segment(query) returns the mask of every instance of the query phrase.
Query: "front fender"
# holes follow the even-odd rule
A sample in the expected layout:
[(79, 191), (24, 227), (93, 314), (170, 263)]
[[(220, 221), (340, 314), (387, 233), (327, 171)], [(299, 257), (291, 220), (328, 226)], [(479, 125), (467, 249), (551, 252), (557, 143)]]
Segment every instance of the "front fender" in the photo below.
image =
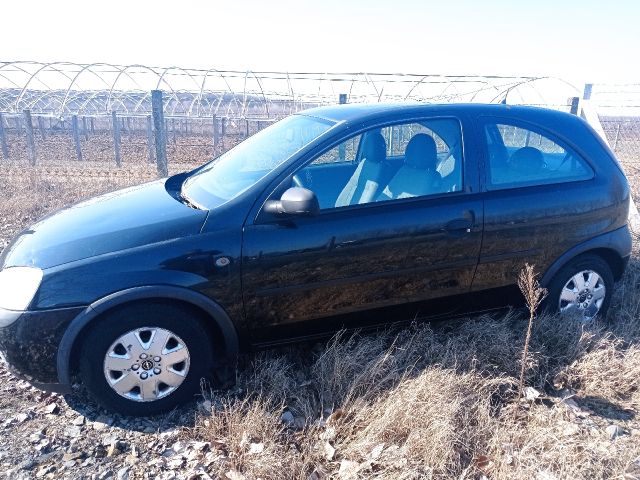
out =
[(57, 352), (57, 369), (59, 382), (64, 385), (71, 385), (71, 357), (74, 345), (81, 331), (100, 315), (117, 306), (138, 300), (167, 299), (178, 300), (192, 305), (204, 311), (217, 325), (222, 333), (226, 351), (226, 356), (232, 359), (238, 355), (239, 349), (239, 340), (237, 331), (232, 321), (224, 309), (214, 301), (202, 294), (186, 288), (164, 285), (151, 285), (130, 288), (113, 293), (94, 302), (85, 309), (71, 321), (62, 338)]

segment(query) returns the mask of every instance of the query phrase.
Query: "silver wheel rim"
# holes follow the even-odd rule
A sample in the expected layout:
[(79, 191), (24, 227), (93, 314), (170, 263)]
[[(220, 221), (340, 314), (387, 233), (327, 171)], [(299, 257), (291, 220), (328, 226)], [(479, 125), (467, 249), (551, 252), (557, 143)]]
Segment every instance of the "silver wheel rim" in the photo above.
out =
[(559, 300), (559, 310), (562, 315), (579, 315), (588, 320), (594, 318), (599, 312), (606, 297), (606, 287), (604, 281), (597, 272), (590, 270), (584, 270), (577, 273), (568, 280), (562, 289)]
[(107, 382), (112, 389), (122, 397), (139, 402), (149, 402), (158, 400), (167, 396), (179, 388), (186, 378), (189, 370), (190, 358), (189, 352), (187, 347), (180, 337), (168, 330), (156, 327), (143, 327), (128, 332), (117, 339), (107, 351), (104, 361), (104, 375)]

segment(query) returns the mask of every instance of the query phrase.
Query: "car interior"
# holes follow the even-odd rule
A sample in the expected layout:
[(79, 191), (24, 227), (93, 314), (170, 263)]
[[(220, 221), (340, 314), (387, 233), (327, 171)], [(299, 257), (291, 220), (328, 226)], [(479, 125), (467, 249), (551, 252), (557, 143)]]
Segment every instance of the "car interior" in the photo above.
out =
[(567, 149), (545, 136), (533, 131), (511, 125), (495, 124), (488, 124), (485, 128), (488, 150), (490, 172), (489, 187), (506, 188), (528, 185), (539, 185), (593, 178), (593, 172), (590, 166), (577, 154)]
[(294, 175), (292, 185), (312, 189), (318, 198), (321, 209), (325, 209), (398, 199), (460, 191), (462, 187), (462, 149), (460, 127), (457, 121), (450, 119), (437, 119), (418, 123), (398, 125), (368, 131), (343, 143), (322, 155)]

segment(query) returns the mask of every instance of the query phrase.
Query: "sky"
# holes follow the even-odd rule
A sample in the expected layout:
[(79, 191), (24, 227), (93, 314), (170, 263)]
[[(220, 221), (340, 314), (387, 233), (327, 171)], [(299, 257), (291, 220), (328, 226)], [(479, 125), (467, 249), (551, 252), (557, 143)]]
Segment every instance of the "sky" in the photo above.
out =
[(326, 72), (349, 72), (556, 76), (576, 83), (593, 82), (640, 82), (640, 0), (539, 0), (523, 2), (518, 0), (360, 0), (236, 1), (98, 0), (68, 1), (4, 0), (0, 8), (0, 61), (18, 60), (96, 62), (201, 68)]

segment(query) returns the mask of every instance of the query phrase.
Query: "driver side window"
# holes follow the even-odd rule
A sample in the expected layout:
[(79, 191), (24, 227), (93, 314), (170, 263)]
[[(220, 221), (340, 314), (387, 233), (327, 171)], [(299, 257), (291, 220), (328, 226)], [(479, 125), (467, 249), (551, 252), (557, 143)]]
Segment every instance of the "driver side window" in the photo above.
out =
[(293, 180), (294, 185), (312, 190), (317, 195), (321, 210), (370, 203), (462, 191), (462, 136), (459, 121), (451, 119), (433, 119), (416, 122), (391, 125), (387, 127), (372, 129), (351, 138), (322, 154), (295, 174)]
[(352, 138), (329, 150), (315, 159), (313, 163), (317, 165), (320, 164), (336, 163), (341, 162), (355, 162), (361, 137), (361, 135)]

